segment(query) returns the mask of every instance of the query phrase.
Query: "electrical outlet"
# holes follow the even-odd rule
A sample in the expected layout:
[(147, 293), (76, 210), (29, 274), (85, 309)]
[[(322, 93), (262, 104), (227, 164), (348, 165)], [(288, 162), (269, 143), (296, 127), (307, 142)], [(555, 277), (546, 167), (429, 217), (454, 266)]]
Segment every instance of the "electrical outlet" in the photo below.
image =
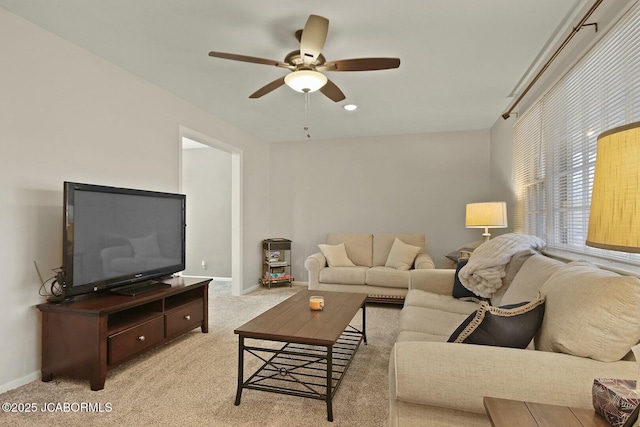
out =
[(202, 260), (201, 265), (204, 270), (208, 269), (208, 263), (204, 260)]

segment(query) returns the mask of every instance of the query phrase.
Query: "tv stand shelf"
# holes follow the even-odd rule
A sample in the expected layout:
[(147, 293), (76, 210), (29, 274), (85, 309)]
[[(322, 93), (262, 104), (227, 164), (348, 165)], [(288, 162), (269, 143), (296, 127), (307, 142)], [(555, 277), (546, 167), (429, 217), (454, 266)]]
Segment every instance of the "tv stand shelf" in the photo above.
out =
[(102, 390), (104, 386), (108, 370), (145, 352), (199, 327), (203, 333), (208, 333), (208, 286), (211, 279), (177, 277), (163, 281), (171, 286), (136, 296), (93, 294), (80, 296), (70, 301), (57, 304), (47, 303), (37, 305), (42, 314), (42, 381), (49, 382), (56, 376), (67, 376), (89, 380), (92, 390)]

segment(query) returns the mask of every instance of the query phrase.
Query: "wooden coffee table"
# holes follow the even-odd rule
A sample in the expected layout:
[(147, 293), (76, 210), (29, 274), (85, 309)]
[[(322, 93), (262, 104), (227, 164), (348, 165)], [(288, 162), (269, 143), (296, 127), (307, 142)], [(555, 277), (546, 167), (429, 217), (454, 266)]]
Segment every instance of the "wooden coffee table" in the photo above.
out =
[(484, 397), (483, 400), (486, 411), (493, 427), (536, 427), (540, 426), (585, 427), (610, 427), (606, 420), (598, 415), (594, 410), (528, 402), (490, 397)]
[[(235, 405), (240, 405), (242, 389), (259, 390), (327, 401), (327, 421), (333, 421), (332, 400), (356, 351), (363, 339), (366, 345), (365, 323), (366, 319), (366, 294), (322, 291), (301, 291), (233, 331), (239, 335), (238, 381)], [(264, 362), (248, 379), (244, 380), (244, 352)], [(309, 307), (309, 298), (312, 294), (324, 296), (325, 303), (323, 311), (312, 311)], [(349, 324), (362, 308), (362, 331), (353, 327)]]

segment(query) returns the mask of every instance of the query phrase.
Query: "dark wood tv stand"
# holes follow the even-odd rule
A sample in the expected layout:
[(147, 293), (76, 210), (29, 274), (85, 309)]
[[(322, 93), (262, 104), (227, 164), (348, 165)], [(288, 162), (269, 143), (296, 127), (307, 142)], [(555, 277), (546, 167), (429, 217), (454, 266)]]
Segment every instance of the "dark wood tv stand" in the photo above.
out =
[(42, 381), (51, 381), (55, 375), (88, 379), (92, 390), (102, 390), (104, 386), (108, 370), (145, 352), (199, 327), (203, 333), (208, 333), (208, 286), (211, 279), (178, 277), (163, 281), (172, 286), (135, 296), (96, 294), (79, 296), (70, 301), (56, 304), (48, 303), (36, 305), (42, 315)]

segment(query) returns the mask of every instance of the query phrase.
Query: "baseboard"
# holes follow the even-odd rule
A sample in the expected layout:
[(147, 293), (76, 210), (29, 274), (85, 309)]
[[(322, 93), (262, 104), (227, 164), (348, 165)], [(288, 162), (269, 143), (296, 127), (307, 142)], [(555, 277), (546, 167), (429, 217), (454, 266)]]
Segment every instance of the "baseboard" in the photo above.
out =
[(34, 381), (41, 379), (41, 371), (36, 371), (28, 375), (5, 384), (0, 385), (0, 394), (4, 393), (8, 391), (19, 387)]
[[(261, 288), (265, 288), (267, 287), (260, 284), (256, 284), (256, 285), (250, 288), (243, 290), (242, 293), (244, 295), (254, 291)], [(293, 286), (299, 287), (297, 286), (308, 288), (308, 282), (294, 281), (290, 285)], [(277, 286), (288, 286), (286, 285), (273, 285), (274, 287)]]
[(247, 289), (243, 289), (242, 291), (242, 295), (244, 295), (254, 291), (255, 290), (259, 289), (261, 285), (257, 284), (252, 287)]

